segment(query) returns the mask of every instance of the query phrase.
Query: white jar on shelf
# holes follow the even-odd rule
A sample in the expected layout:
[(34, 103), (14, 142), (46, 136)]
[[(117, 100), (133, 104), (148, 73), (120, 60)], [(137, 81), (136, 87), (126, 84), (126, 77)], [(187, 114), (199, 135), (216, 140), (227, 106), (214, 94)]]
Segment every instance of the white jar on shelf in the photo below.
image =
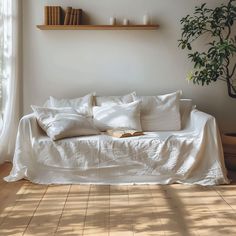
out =
[(148, 14), (146, 14), (148, 13), (144, 14), (143, 19), (143, 24), (145, 25), (149, 25), (150, 23), (150, 18)]
[(125, 18), (123, 20), (123, 25), (129, 25), (129, 20)]
[(114, 17), (110, 17), (109, 21), (110, 25), (115, 25), (116, 23), (116, 18)]

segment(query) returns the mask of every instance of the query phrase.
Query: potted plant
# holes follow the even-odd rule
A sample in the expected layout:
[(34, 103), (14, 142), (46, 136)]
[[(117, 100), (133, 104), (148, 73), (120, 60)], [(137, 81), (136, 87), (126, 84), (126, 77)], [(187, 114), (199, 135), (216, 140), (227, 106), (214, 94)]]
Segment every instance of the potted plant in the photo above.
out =
[[(229, 0), (228, 4), (222, 4), (215, 8), (214, 9), (208, 8), (206, 3), (196, 8), (193, 14), (182, 18), (180, 22), (182, 26), (182, 35), (178, 46), (189, 51), (188, 58), (194, 63), (194, 67), (188, 76), (188, 80), (192, 81), (195, 84), (199, 84), (203, 86), (221, 80), (226, 82), (229, 97), (236, 98), (236, 62), (235, 58), (236, 54), (236, 33), (235, 29), (236, 13), (236, 0)], [(222, 136), (223, 138), (223, 142), (225, 148), (225, 152), (230, 152), (230, 156), (236, 156), (236, 134), (226, 134)], [(194, 42), (200, 40), (201, 36), (208, 34), (210, 37), (205, 50), (203, 51), (194, 50)], [(236, 161), (234, 158), (234, 166), (236, 169)]]

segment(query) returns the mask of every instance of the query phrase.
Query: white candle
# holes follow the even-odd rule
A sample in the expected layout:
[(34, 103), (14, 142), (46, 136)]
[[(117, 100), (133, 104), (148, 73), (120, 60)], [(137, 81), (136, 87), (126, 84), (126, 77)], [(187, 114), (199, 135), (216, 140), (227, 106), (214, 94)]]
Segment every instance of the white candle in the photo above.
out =
[(110, 25), (115, 25), (116, 23), (116, 18), (114, 17), (110, 17)]
[(143, 24), (146, 25), (150, 24), (150, 20), (148, 15), (146, 13), (143, 17)]
[(123, 19), (123, 25), (128, 25), (129, 24), (129, 20), (127, 19)]

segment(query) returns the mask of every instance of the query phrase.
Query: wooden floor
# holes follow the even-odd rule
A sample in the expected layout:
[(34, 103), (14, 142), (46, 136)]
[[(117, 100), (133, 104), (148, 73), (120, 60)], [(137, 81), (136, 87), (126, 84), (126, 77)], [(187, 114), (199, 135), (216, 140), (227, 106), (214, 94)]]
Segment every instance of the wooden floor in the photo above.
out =
[(0, 167), (0, 236), (15, 235), (65, 235), (116, 236), (151, 235), (155, 236), (162, 235), (178, 235), (182, 236), (195, 235), (205, 235), (210, 236), (223, 235), (236, 235), (236, 185), (209, 187), (177, 185), (161, 186), (157, 185), (133, 186), (106, 186), (84, 185), (46, 186), (33, 184), (26, 181), (21, 181), (14, 183), (7, 183), (2, 180), (3, 176), (7, 175), (11, 167), (10, 164), (5, 164)]

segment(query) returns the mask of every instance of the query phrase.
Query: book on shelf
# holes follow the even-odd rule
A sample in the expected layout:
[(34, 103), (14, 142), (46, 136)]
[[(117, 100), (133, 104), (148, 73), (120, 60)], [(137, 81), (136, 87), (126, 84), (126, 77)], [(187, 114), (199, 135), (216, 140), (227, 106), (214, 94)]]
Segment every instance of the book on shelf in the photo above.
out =
[(72, 8), (70, 15), (69, 25), (72, 25), (73, 23), (73, 18), (75, 9)]
[(82, 21), (82, 9), (74, 9), (71, 7), (67, 7), (65, 11), (59, 6), (45, 6), (44, 9), (44, 25), (62, 25), (60, 24), (69, 25), (80, 25)]
[(74, 12), (73, 19), (73, 23), (71, 24), (76, 25), (77, 17), (77, 9), (75, 9)]
[(72, 11), (72, 7), (67, 7), (66, 10), (65, 14), (64, 25), (69, 25), (70, 21), (71, 11)]
[(113, 137), (120, 138), (122, 138), (131, 137), (144, 135), (145, 134), (141, 131), (130, 129), (109, 129), (111, 130), (107, 130), (107, 134)]
[(76, 25), (78, 25), (82, 24), (82, 9), (77, 9), (77, 16), (76, 21)]
[(51, 14), (52, 19), (52, 25), (55, 25), (55, 7), (52, 6), (51, 8), (52, 10), (51, 9), (52, 15)]
[(60, 6), (45, 6), (44, 9), (44, 24), (47, 25), (59, 25), (61, 24), (61, 20), (63, 17), (63, 12)]
[(49, 25), (49, 6), (45, 6), (44, 9), (44, 25)]
[(77, 25), (81, 24), (82, 18), (82, 9), (74, 9), (70, 7), (69, 6), (66, 10), (65, 18), (64, 23), (64, 25)]

